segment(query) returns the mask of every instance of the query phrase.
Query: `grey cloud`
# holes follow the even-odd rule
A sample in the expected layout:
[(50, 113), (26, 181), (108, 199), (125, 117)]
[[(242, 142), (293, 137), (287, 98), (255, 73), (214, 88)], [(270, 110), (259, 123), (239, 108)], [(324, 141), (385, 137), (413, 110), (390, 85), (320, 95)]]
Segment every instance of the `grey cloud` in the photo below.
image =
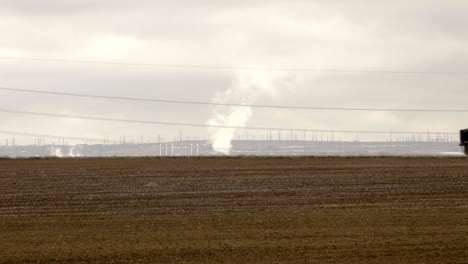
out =
[[(467, 18), (464, 12), (468, 6), (467, 1), (259, 1), (181, 1), (87, 1), (17, 1), (2, 1), (0, 8), (0, 56), (34, 57), (227, 66), (310, 68), (315, 69), (336, 69), (468, 72)], [(144, 97), (208, 101), (217, 93), (230, 86), (235, 73), (230, 71), (216, 71), (99, 65), (85, 65), (0, 60), (0, 85), (11, 87)], [(281, 96), (260, 98), (259, 103), (268, 104), (398, 108), (465, 108), (467, 78), (463, 75), (434, 75), (319, 73), (291, 73), (289, 77), (291, 85), (281, 90)], [(371, 113), (273, 111), (257, 110), (250, 124), (265, 126), (344, 129), (404, 130), (435, 129), (454, 131), (467, 125), (462, 115), (395, 113), (377, 114)], [(209, 117), (211, 109), (191, 106), (155, 105), (24, 95), (0, 92), (0, 104), (4, 107), (40, 111), (60, 111), (70, 113), (185, 122), (204, 123)], [(84, 134), (97, 137), (110, 132), (113, 136), (124, 134), (135, 137), (163, 134), (168, 138), (182, 130), (187, 134), (207, 135), (205, 130), (182, 128), (57, 120), (0, 114), (6, 129), (42, 133)]]

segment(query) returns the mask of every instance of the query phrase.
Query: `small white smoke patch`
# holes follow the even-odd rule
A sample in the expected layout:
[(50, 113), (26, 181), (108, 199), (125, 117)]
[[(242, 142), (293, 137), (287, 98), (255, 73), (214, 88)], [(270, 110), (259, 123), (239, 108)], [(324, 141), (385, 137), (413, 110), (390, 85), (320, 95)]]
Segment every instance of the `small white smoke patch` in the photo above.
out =
[(81, 157), (81, 154), (74, 148), (76, 147), (71, 147), (68, 154), (69, 157)]
[(53, 156), (61, 158), (63, 157), (63, 153), (61, 148), (52, 147), (50, 152), (51, 154), (51, 156)]

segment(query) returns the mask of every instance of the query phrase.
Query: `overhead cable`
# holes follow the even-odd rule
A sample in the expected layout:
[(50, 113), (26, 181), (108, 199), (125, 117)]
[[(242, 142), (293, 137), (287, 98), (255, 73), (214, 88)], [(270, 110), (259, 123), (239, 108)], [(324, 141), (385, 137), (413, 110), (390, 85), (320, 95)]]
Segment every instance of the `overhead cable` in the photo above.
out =
[[(58, 118), (67, 118), (98, 121), (104, 121), (126, 123), (146, 124), (151, 125), (177, 126), (182, 127), (218, 128), (223, 129), (255, 130), (274, 131), (316, 132), (333, 133), (343, 133), (366, 134), (409, 134), (420, 135), (429, 133), (428, 132), (388, 131), (375, 131), (353, 130), (342, 130), (320, 129), (298, 128), (265, 127), (245, 126), (212, 125), (208, 124), (174, 122), (158, 121), (142, 120), (128, 119), (104, 117), (88, 116), (77, 115), (61, 114), (26, 111), (7, 109), (0, 109), (0, 112), (14, 114), (37, 116), (42, 116)], [(458, 133), (442, 132), (438, 132), (436, 133), (451, 135), (455, 135)]]
[(155, 67), (164, 68), (187, 68), (194, 69), (217, 70), (245, 70), (268, 71), (304, 72), (317, 72), (340, 73), (361, 73), (384, 74), (407, 74), (430, 75), (468, 75), (468, 72), (460, 71), (415, 71), (407, 70), (409, 71), (399, 70), (377, 70), (359, 69), (355, 70), (335, 69), (304, 68), (260, 67), (234, 66), (199, 65), (191, 64), (177, 64), (155, 63), (125, 62), (111, 61), (89, 60), (54, 59), (46, 58), (18, 57), (0, 56), (0, 59), (7, 60), (37, 61), (44, 62), (69, 63), (94, 64), (116, 65), (133, 66)]
[(101, 95), (77, 93), (38, 90), (24, 89), (4, 87), (0, 87), (0, 90), (12, 92), (30, 93), (63, 96), (89, 98), (116, 100), (133, 101), (157, 103), (183, 104), (196, 105), (224, 106), (235, 107), (243, 107), (262, 108), (279, 109), (302, 110), (346, 111), (363, 111), (386, 112), (434, 112), (457, 113), (467, 113), (468, 109), (422, 109), (400, 108), (361, 108), (339, 107), (300, 106), (280, 105), (241, 104), (197, 101), (175, 100), (151, 98), (145, 98), (127, 97), (117, 96)]

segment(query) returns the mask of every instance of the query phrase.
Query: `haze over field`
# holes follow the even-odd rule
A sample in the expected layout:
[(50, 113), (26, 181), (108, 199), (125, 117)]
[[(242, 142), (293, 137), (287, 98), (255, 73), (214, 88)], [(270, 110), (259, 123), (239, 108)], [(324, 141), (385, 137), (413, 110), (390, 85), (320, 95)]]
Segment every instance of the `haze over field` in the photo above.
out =
[[(147, 98), (263, 104), (369, 108), (466, 109), (467, 74), (456, 74), (468, 71), (468, 18), (466, 14), (468, 2), (460, 0), (438, 1), (273, 1), (229, 1), (217, 0), (189, 1), (117, 1), (101, 0), (69, 1), (49, 0), (39, 1), (14, 0), (0, 3), (0, 57), (14, 57), (190, 65), (337, 70), (401, 71), (406, 72), (445, 72), (449, 74), (419, 74), (363, 72), (296, 72), (131, 66), (0, 59), (0, 86), (18, 88)], [(291, 128), (396, 131), (455, 131), (467, 125), (465, 113), (302, 111), (283, 109), (231, 109), (204, 106), (132, 102), (19, 93), (0, 91), (0, 105), (7, 109), (132, 119), (205, 124), (209, 123)], [(186, 136), (214, 139), (223, 149), (236, 133), (226, 130), (131, 124), (29, 116), (0, 113), (3, 130), (100, 138), (155, 139), (158, 135), (167, 140), (178, 138), (180, 130)], [(220, 141), (215, 140), (217, 133), (226, 134)], [(18, 138), (18, 143), (32, 141)]]

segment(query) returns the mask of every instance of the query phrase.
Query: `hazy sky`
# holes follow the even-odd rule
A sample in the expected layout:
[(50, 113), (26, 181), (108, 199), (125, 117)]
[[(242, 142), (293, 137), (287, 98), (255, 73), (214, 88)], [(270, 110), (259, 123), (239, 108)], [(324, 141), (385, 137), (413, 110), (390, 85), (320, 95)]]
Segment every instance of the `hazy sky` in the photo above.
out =
[[(468, 1), (458, 0), (437, 1), (305, 0), (276, 1), (180, 0), (163, 1), (85, 0), (65, 1), (61, 0), (0, 0), (0, 56), (57, 59), (222, 66), (356, 70), (423, 71), (468, 72)], [(0, 86), (4, 87), (164, 99), (210, 101), (246, 78), (253, 86), (272, 85), (271, 91), (259, 93), (246, 99), (243, 94), (232, 94), (223, 101), (266, 104), (322, 106), (326, 107), (467, 109), (468, 74), (393, 74), (371, 73), (243, 71), (41, 62), (0, 59)], [(403, 131), (455, 131), (468, 126), (467, 113), (412, 113), (312, 111), (254, 109), (246, 125), (253, 126), (317, 129)], [(130, 102), (17, 93), (0, 91), (0, 108), (30, 111), (172, 122), (207, 123), (213, 114), (213, 107)], [(2, 124), (0, 130), (116, 139), (124, 135), (129, 139), (162, 137), (173, 140), (182, 131), (184, 136), (208, 137), (208, 129), (143, 125), (17, 115), (0, 113)], [(266, 132), (250, 133), (259, 136)]]

